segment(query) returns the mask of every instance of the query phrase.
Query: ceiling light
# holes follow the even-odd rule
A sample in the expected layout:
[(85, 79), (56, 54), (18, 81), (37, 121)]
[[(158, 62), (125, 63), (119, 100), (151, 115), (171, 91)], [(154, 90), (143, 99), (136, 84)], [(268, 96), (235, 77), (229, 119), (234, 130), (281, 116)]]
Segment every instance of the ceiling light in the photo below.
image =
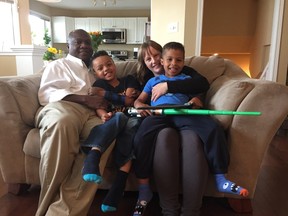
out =
[(40, 2), (53, 3), (57, 3), (63, 1), (61, 0), (36, 0)]
[[(99, 1), (102, 1), (100, 0), (92, 0), (94, 7), (96, 6)], [(106, 7), (107, 5), (107, 0), (102, 0), (104, 6)], [(111, 4), (114, 5), (116, 5), (116, 0), (111, 0)]]

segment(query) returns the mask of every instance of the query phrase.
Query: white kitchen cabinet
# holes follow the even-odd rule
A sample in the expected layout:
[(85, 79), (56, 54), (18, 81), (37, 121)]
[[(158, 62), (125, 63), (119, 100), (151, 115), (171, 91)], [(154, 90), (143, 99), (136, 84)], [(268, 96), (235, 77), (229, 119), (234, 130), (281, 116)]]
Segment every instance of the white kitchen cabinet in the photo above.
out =
[(75, 29), (82, 29), (88, 31), (89, 27), (89, 23), (87, 18), (85, 17), (86, 18), (80, 17), (75, 17)]
[(101, 31), (101, 18), (88, 17), (82, 18), (84, 17), (76, 17), (75, 20), (75, 29), (82, 29), (88, 32)]
[(126, 40), (127, 38), (126, 43), (129, 44), (136, 44), (137, 32), (137, 19), (136, 17), (132, 17), (130, 18), (126, 18), (125, 21), (126, 35)]
[(147, 21), (148, 23), (148, 17), (133, 17), (129, 18), (126, 18), (125, 21), (125, 27), (127, 30), (127, 44), (139, 44), (143, 43), (143, 41), (145, 34), (145, 25)]
[(100, 18), (95, 18), (91, 17), (93, 18), (89, 18), (89, 31), (93, 31), (91, 32), (97, 31), (101, 31), (102, 25), (102, 19)]
[(142, 44), (144, 42), (145, 30), (146, 24), (148, 21), (148, 17), (139, 17), (138, 16), (137, 21), (136, 42), (138, 44)]
[(125, 28), (125, 18), (119, 17), (104, 17), (106, 18), (102, 18), (102, 29), (107, 28)]
[(66, 43), (67, 41), (68, 35), (71, 31), (75, 29), (75, 27), (74, 18), (70, 17), (62, 16), (54, 16), (56, 17), (52, 17), (52, 27), (53, 35), (53, 43)]

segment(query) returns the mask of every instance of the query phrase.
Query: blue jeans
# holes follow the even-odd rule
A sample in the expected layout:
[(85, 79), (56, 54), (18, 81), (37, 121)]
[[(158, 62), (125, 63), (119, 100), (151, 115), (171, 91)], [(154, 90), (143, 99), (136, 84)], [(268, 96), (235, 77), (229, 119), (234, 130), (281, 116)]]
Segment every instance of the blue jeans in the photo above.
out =
[[(101, 153), (104, 153), (107, 149), (112, 143), (115, 138), (123, 131), (129, 118), (123, 113), (121, 112), (117, 112), (112, 116), (113, 117), (101, 125), (97, 125), (91, 130), (89, 135), (82, 145), (82, 147), (90, 147), (89, 151), (91, 147), (96, 147), (100, 149)], [(86, 153), (85, 149), (84, 150)]]
[(114, 150), (113, 155), (114, 153), (113, 157), (117, 167), (121, 167), (122, 166), (127, 162), (135, 158), (134, 155), (133, 147), (134, 143), (134, 137), (142, 121), (142, 119), (137, 117), (129, 117), (129, 118), (125, 127), (119, 135), (117, 136)]

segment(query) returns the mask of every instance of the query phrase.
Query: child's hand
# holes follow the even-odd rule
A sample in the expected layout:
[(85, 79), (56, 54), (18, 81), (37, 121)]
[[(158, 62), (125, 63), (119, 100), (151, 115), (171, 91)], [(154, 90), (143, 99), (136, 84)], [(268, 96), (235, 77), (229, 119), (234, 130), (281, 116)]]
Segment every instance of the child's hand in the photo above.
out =
[[(142, 117), (146, 117), (150, 115), (154, 115), (153, 114), (150, 109), (145, 110), (147, 109), (140, 109), (136, 111), (138, 111), (138, 112), (141, 116)], [(137, 107), (145, 107), (149, 105), (146, 104), (143, 104), (140, 106)]]
[(203, 104), (201, 100), (197, 97), (194, 97), (187, 103), (192, 104), (192, 108), (196, 109), (201, 108), (203, 108)]
[(125, 94), (126, 97), (129, 97), (135, 99), (140, 95), (140, 91), (139, 91), (135, 89), (134, 89), (130, 91), (127, 90)]
[(107, 112), (109, 113), (106, 113), (102, 115), (101, 114), (101, 119), (103, 123), (104, 123), (109, 120), (110, 120), (113, 115), (113, 113), (111, 112)]
[(101, 88), (97, 87), (90, 87), (88, 91), (88, 95), (92, 96), (95, 95), (102, 96), (103, 98), (105, 94), (105, 90)]

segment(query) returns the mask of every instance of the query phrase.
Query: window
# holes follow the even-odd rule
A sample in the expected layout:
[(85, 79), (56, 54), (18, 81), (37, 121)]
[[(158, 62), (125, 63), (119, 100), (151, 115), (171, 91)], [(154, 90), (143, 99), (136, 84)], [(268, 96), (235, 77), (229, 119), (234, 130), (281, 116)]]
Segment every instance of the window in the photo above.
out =
[(45, 32), (46, 28), (48, 30), (48, 34), (51, 38), (51, 24), (50, 19), (38, 14), (30, 13), (29, 20), (30, 25), (31, 33), (32, 44), (39, 45), (44, 45), (44, 41), (43, 39)]
[[(0, 25), (2, 30), (0, 36), (0, 52), (2, 52), (11, 51), (10, 47), (15, 45), (19, 40), (20, 36), (19, 37), (19, 32), (18, 15), (16, 5), (14, 4), (14, 0), (0, 0)], [(5, 33), (2, 31), (5, 30)]]

